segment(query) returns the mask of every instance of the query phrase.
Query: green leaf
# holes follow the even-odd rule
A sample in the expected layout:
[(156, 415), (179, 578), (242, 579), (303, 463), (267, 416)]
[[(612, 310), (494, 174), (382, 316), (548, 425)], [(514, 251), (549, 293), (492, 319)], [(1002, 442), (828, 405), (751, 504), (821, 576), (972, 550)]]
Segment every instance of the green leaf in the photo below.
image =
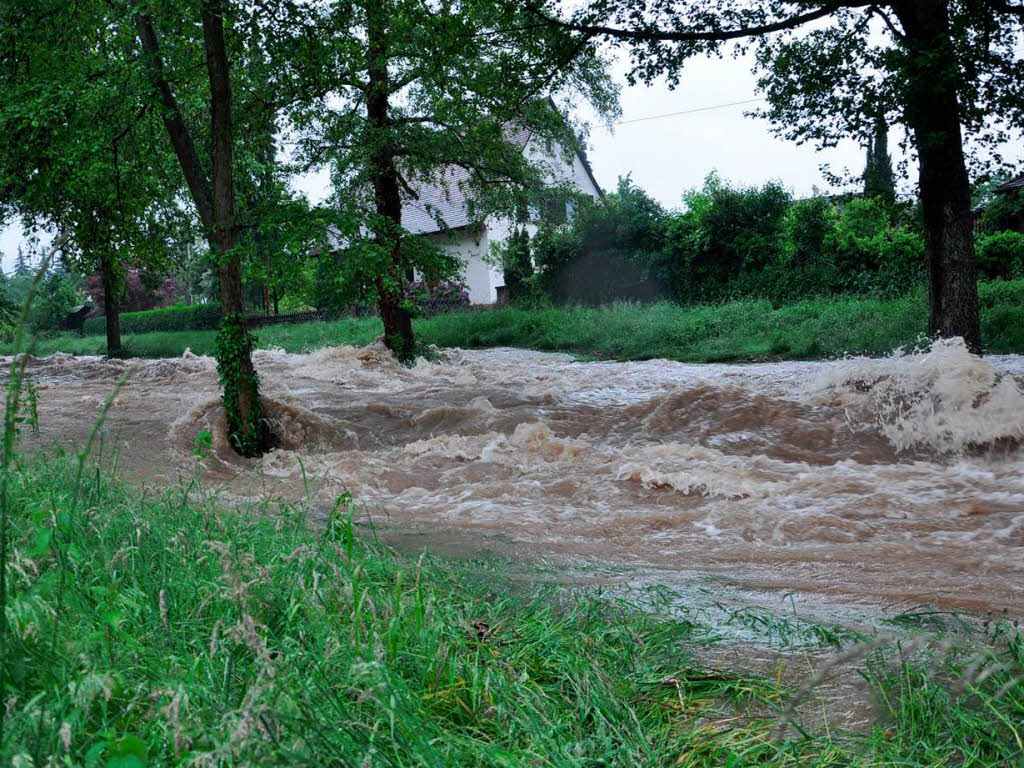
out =
[(41, 528), (36, 531), (34, 546), (32, 550), (33, 557), (41, 557), (45, 555), (49, 549), (53, 536), (53, 530), (49, 528)]

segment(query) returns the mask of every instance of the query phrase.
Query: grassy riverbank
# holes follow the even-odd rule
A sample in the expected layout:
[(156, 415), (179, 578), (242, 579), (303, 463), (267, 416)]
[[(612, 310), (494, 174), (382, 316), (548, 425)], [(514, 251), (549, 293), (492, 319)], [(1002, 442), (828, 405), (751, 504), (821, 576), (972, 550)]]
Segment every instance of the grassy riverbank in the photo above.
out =
[[(515, 346), (615, 359), (665, 358), (693, 362), (779, 358), (833, 357), (848, 354), (885, 354), (900, 346), (912, 345), (927, 329), (927, 304), (923, 295), (900, 299), (833, 298), (808, 300), (774, 309), (767, 301), (739, 301), (715, 305), (684, 307), (666, 303), (647, 305), (621, 304), (605, 307), (507, 308), (475, 311), (416, 320), (415, 326), (420, 342), (446, 347)], [(983, 341), (990, 352), (1024, 352), (1024, 281), (982, 284), (981, 288)], [(382, 332), (376, 317), (325, 323), (269, 327), (258, 332), (258, 345), (298, 352), (336, 344), (366, 345)], [(187, 347), (199, 355), (213, 352), (214, 331), (179, 331), (126, 336), (123, 344), (132, 355), (142, 357), (179, 357)], [(104, 354), (106, 340), (101, 336), (83, 337), (65, 334), (40, 341), (38, 353)]]
[[(913, 663), (875, 649), (864, 672), (879, 706), (876, 724), (865, 732), (845, 733), (833, 723), (810, 731), (780, 727), (793, 690), (776, 677), (743, 670), (714, 672), (704, 659), (716, 637), (698, 624), (639, 610), (621, 601), (568, 591), (511, 589), (496, 563), (459, 563), (428, 557), (404, 557), (356, 535), (345, 502), (316, 531), (306, 524), (304, 510), (276, 504), (227, 512), (197, 492), (139, 495), (105, 473), (90, 468), (76, 480), (75, 461), (59, 459), (16, 467), (10, 477), (7, 616), (9, 624), (3, 696), (7, 704), (0, 764), (21, 766), (58, 764), (134, 768), (141, 765), (738, 766), (1020, 765), (1024, 708), (1024, 645), (1008, 626), (970, 662), (961, 651), (937, 645), (917, 649)], [(837, 634), (823, 631), (813, 635), (835, 643)]]

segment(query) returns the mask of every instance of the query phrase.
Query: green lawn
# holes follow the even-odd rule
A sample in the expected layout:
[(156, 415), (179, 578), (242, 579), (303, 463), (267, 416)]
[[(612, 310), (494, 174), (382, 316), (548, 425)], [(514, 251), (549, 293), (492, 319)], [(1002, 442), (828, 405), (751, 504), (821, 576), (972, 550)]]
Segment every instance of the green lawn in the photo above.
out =
[[(752, 300), (688, 307), (665, 303), (648, 305), (620, 304), (604, 307), (505, 308), (473, 311), (415, 321), (416, 332), (421, 343), (464, 348), (515, 346), (615, 359), (665, 358), (693, 362), (779, 358), (811, 358), (855, 354), (884, 354), (898, 347), (914, 343), (927, 331), (927, 304), (923, 294), (901, 299), (837, 298), (807, 300), (776, 308), (766, 301)], [(981, 284), (983, 340), (988, 352), (1024, 352), (1024, 281)], [(258, 332), (258, 346), (297, 352), (338, 344), (366, 345), (382, 332), (376, 317), (325, 323), (268, 327)], [(124, 345), (131, 355), (142, 357), (179, 357), (186, 347), (198, 354), (212, 354), (214, 331), (183, 331), (125, 336)], [(37, 348), (39, 355), (61, 351), (76, 354), (104, 354), (106, 342), (102, 336), (83, 337), (64, 334), (41, 340)]]
[[(790, 658), (800, 673), (792, 683), (748, 669), (724, 670), (706, 657), (716, 638), (696, 617), (676, 618), (583, 590), (510, 587), (501, 562), (460, 563), (432, 557), (401, 556), (355, 532), (347, 499), (315, 530), (305, 522), (307, 510), (276, 503), (231, 511), (219, 508), (193, 485), (161, 494), (135, 492), (107, 473), (56, 456), (30, 460), (10, 470), (6, 653), (2, 656), (5, 717), (0, 726), (0, 765), (135, 768), (142, 766), (748, 766), (1021, 766), (1024, 701), (1024, 644), (1017, 628), (998, 622), (975, 642), (955, 633), (925, 644), (904, 661), (893, 646), (857, 657), (866, 681), (865, 701), (880, 701), (876, 721), (867, 731), (847, 732), (837, 723), (779, 730), (796, 686), (820, 660)], [(862, 638), (825, 627), (804, 634), (808, 651), (851, 649)], [(751, 627), (776, 625), (762, 616)]]

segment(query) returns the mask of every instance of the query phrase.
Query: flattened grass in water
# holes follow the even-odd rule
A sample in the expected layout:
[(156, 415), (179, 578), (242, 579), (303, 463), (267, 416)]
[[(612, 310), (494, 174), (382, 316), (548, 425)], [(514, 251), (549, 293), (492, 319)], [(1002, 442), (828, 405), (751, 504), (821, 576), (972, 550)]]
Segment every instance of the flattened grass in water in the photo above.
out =
[(869, 676), (887, 707), (871, 734), (804, 734), (791, 728), (781, 737), (777, 715), (787, 704), (787, 690), (769, 677), (707, 670), (699, 661), (707, 635), (692, 623), (641, 611), (622, 601), (549, 589), (526, 594), (474, 576), (473, 565), (426, 557), (409, 560), (357, 535), (344, 502), (316, 531), (306, 523), (304, 510), (276, 504), (228, 511), (192, 487), (154, 497), (129, 490), (106, 472), (90, 468), (76, 494), (75, 461), (58, 458), (12, 466), (10, 478), (9, 637), (5, 699), (8, 715), (0, 751), (3, 765), (199, 765), (590, 766), (1021, 765), (1020, 724), (1024, 718), (1024, 656), (1019, 635), (1004, 635), (978, 673), (958, 688), (941, 680), (964, 663), (947, 651), (939, 665), (880, 663)]
[[(415, 329), (421, 343), (447, 347), (473, 348), (507, 346), (574, 353), (598, 358), (632, 360), (663, 358), (690, 362), (833, 357), (849, 354), (885, 355), (898, 347), (912, 345), (927, 331), (927, 304), (923, 294), (901, 299), (874, 299), (854, 297), (811, 299), (776, 308), (766, 301), (748, 300), (712, 305), (683, 307), (667, 303), (646, 305), (620, 304), (604, 307), (505, 308), (473, 311), (415, 320)], [(989, 352), (1024, 352), (1024, 280), (980, 284), (983, 343)], [(292, 326), (271, 326), (257, 332), (259, 347), (279, 347), (290, 352), (306, 352), (329, 345), (366, 345), (380, 335), (382, 327), (376, 317)], [(177, 357), (188, 347), (196, 354), (211, 354), (215, 334), (211, 330), (125, 336), (126, 353), (140, 357)], [(63, 334), (39, 342), (39, 353), (104, 354), (105, 338)]]

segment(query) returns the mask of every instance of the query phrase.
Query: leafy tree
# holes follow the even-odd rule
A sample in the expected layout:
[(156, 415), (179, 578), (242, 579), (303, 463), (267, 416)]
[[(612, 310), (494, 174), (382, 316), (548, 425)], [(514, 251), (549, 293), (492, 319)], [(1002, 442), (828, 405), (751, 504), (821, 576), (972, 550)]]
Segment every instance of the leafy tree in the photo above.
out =
[[(615, 92), (590, 41), (537, 23), (521, 7), (484, 0), (463, 0), (457, 3), (416, 0), (355, 0), (321, 5), (312, 27), (297, 31), (291, 46), (308, 65), (301, 78), (303, 90), (320, 96), (293, 109), (293, 118), (305, 133), (304, 154), (309, 161), (326, 160), (333, 168), (337, 205), (351, 206), (354, 214), (343, 236), (373, 279), (386, 342), (399, 359), (408, 360), (416, 354), (409, 307), (403, 300), (403, 283), (410, 268), (437, 272), (438, 262), (417, 263), (417, 258), (434, 259), (440, 253), (420, 243), (402, 227), (402, 203), (416, 198), (416, 187), (426, 183), (460, 188), (471, 200), (471, 215), (477, 220), (494, 213), (514, 214), (526, 190), (543, 186), (545, 172), (525, 157), (521, 146), (509, 141), (516, 132), (530, 131), (532, 145), (568, 156), (577, 146), (573, 129), (543, 97), (546, 93), (579, 92), (604, 111), (614, 110)], [(430, 210), (440, 221), (442, 212)]]
[[(134, 268), (129, 268), (124, 283), (124, 289), (119, 303), (121, 311), (130, 312), (142, 311), (171, 305), (178, 296), (179, 287), (176, 281), (171, 278), (154, 276)], [(106, 311), (102, 275), (93, 275), (86, 279), (82, 287), (84, 293), (92, 298), (94, 306), (101, 311)]]
[(1019, 43), (1024, 17), (1024, 6), (1009, 0), (889, 0), (870, 4), (861, 0), (769, 0), (755, 4), (740, 0), (654, 0), (640, 5), (632, 0), (595, 0), (566, 19), (559, 17), (558, 0), (528, 0), (536, 15), (557, 27), (630, 45), (633, 55), (632, 78), (649, 81), (665, 73), (671, 85), (678, 84), (684, 61), (691, 56), (717, 53), (730, 42), (739, 53), (755, 45), (762, 74), (760, 84), (770, 103), (766, 114), (782, 136), (828, 146), (850, 134), (867, 138), (878, 115), (906, 126), (919, 160), (919, 189), (925, 233), (931, 333), (963, 337), (972, 350), (980, 351), (980, 327), (969, 186), (962, 131), (975, 139), (992, 142), (1006, 138), (1005, 127), (1024, 123), (1024, 94)]
[(175, 185), (169, 182), (144, 123), (149, 111), (129, 54), (131, 39), (116, 26), (117, 15), (104, 3), (53, 4), (45, 13), (29, 0), (9, 0), (0, 13), (0, 130), (16, 150), (0, 155), (0, 204), (16, 211), (26, 221), (41, 221), (57, 229), (62, 263), (70, 263), (80, 272), (101, 274), (106, 310), (107, 350), (112, 356), (120, 353), (119, 304), (126, 264), (158, 264), (162, 259), (166, 222), (176, 214)]
[(28, 322), (36, 331), (57, 331), (63, 326), (70, 310), (81, 303), (81, 297), (76, 280), (56, 275), (50, 275), (41, 282), (32, 303)]
[(1024, 276), (1024, 234), (1013, 231), (1002, 231), (989, 234), (980, 239), (978, 243), (978, 255), (979, 269), (984, 276), (991, 279), (1011, 279)]
[(991, 195), (985, 203), (981, 216), (981, 222), (986, 230), (1009, 230), (1024, 231), (1024, 190), (1017, 190), (1008, 192)]
[(710, 174), (702, 188), (684, 195), (685, 211), (673, 217), (667, 229), (666, 249), (662, 259), (673, 296), (681, 300), (720, 299), (740, 278), (754, 279), (768, 266), (779, 262), (783, 253), (786, 222), (792, 200), (788, 192), (775, 182), (759, 188), (733, 188), (714, 174)]

